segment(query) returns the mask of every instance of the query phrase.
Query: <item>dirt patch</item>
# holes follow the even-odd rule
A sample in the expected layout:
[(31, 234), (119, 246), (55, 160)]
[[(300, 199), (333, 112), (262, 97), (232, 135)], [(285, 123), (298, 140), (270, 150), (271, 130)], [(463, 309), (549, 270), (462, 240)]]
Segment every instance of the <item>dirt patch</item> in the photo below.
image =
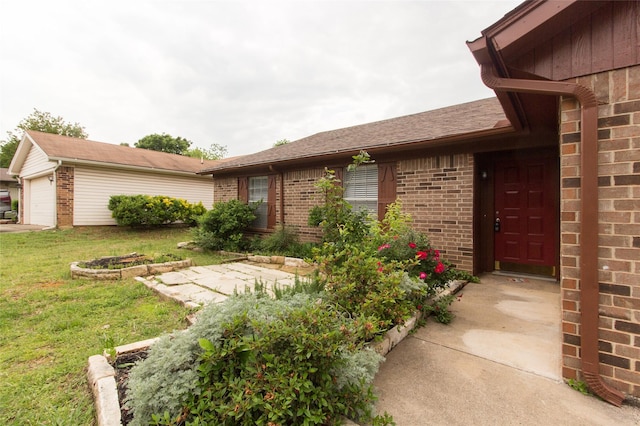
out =
[(152, 258), (143, 254), (132, 253), (124, 256), (118, 256), (104, 257), (84, 262), (78, 264), (79, 268), (96, 269), (120, 269), (133, 266), (182, 260), (180, 257), (172, 254), (165, 254), (157, 258)]
[(147, 355), (147, 350), (142, 350), (140, 351), (132, 352), (118, 355), (114, 364), (115, 376), (121, 413), (121, 417), (122, 425), (125, 426), (133, 419), (133, 415), (124, 405), (128, 389), (128, 379), (130, 370), (136, 362), (146, 359)]

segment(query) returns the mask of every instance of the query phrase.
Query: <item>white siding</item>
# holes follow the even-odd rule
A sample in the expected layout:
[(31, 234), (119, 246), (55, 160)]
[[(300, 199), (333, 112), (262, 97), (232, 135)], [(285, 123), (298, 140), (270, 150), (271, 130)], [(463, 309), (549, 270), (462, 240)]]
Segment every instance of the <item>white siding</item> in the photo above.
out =
[(32, 145), (20, 171), (20, 175), (22, 178), (37, 175), (42, 173), (47, 170), (52, 170), (56, 167), (56, 163), (48, 161), (47, 156), (38, 148)]
[(115, 220), (111, 217), (111, 212), (108, 208), (109, 199), (111, 195), (134, 195), (138, 194), (159, 195), (185, 199), (191, 203), (202, 202), (206, 209), (210, 209), (213, 204), (213, 182), (210, 176), (201, 177), (194, 174), (193, 178), (150, 173), (117, 170), (113, 169), (76, 167), (74, 175), (74, 225), (110, 225), (115, 224)]
[(28, 197), (29, 203), (28, 208), (25, 212), (25, 223), (30, 224), (48, 226), (55, 226), (55, 207), (56, 203), (55, 196), (55, 187), (53, 183), (49, 181), (48, 176), (44, 176), (39, 178), (31, 179), (27, 181), (25, 197)]

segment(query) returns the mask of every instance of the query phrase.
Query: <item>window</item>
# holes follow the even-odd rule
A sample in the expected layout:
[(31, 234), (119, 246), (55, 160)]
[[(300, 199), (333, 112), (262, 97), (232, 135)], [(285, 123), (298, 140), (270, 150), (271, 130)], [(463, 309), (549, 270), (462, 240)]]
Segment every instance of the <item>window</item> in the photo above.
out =
[(252, 224), (252, 227), (260, 229), (266, 229), (268, 226), (268, 207), (267, 203), (268, 199), (268, 180), (267, 176), (261, 176), (259, 177), (250, 177), (248, 181), (248, 201), (250, 204), (255, 203), (259, 203), (255, 212), (257, 217)]
[(378, 168), (377, 164), (368, 164), (359, 166), (353, 171), (346, 171), (344, 182), (345, 188), (344, 195), (344, 199), (350, 203), (355, 211), (362, 209), (367, 209), (376, 219), (378, 215)]

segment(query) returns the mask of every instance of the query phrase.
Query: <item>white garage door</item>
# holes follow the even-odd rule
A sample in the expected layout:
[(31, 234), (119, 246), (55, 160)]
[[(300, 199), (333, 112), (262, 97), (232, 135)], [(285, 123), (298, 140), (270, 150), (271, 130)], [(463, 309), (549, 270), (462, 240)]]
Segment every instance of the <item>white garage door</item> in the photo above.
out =
[(29, 216), (28, 223), (36, 225), (51, 226), (55, 226), (55, 193), (54, 186), (49, 180), (47, 176), (30, 180), (29, 197)]

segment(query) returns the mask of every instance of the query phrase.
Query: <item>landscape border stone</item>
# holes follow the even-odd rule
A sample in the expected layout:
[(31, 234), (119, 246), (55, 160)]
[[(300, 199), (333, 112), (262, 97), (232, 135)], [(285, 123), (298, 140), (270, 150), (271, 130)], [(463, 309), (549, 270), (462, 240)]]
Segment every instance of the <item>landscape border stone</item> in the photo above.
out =
[(190, 267), (193, 263), (191, 259), (185, 259), (183, 260), (132, 266), (119, 269), (99, 269), (83, 268), (79, 266), (80, 261), (72, 262), (70, 268), (72, 278), (84, 277), (99, 280), (119, 280), (125, 278), (153, 275), (161, 273), (169, 272)]

